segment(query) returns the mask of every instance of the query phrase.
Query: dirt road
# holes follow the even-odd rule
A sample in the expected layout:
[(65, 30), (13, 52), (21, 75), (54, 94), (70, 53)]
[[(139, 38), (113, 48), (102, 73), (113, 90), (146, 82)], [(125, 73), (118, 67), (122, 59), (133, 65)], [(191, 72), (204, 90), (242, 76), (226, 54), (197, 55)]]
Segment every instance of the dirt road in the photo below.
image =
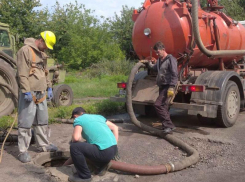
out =
[[(116, 182), (149, 182), (153, 181), (160, 182), (171, 182), (175, 181), (182, 182), (245, 182), (245, 131), (245, 113), (241, 113), (236, 124), (231, 128), (220, 128), (210, 125), (201, 125), (198, 121), (196, 117), (188, 116), (185, 111), (177, 110), (171, 110), (171, 116), (173, 121), (177, 127), (177, 131), (173, 134), (187, 143), (197, 149), (200, 155), (200, 161), (196, 164), (187, 169), (177, 172), (167, 174), (152, 176), (138, 176), (125, 174), (113, 171), (108, 172), (104, 177), (94, 176), (93, 181)], [(157, 165), (166, 163), (170, 161), (177, 161), (186, 157), (185, 153), (166, 141), (157, 137), (151, 136), (135, 127), (131, 122), (126, 120), (124, 123), (116, 124), (120, 127), (119, 150), (122, 161), (136, 164), (147, 165)], [(10, 182), (21, 181), (26, 182), (67, 181), (68, 176), (72, 173), (71, 167), (58, 167), (46, 168), (32, 164), (34, 163), (22, 164), (16, 159), (18, 152), (17, 144), (6, 146), (3, 156), (3, 160), (0, 166), (0, 181)], [(72, 125), (62, 124), (54, 124), (50, 126), (52, 130), (50, 141), (57, 145), (62, 150), (68, 150), (72, 129)], [(150, 124), (157, 120), (153, 118), (141, 118), (139, 119)], [(30, 149), (30, 153), (33, 158), (37, 155), (37, 151), (33, 145)], [(154, 126), (159, 125), (156, 122)]]

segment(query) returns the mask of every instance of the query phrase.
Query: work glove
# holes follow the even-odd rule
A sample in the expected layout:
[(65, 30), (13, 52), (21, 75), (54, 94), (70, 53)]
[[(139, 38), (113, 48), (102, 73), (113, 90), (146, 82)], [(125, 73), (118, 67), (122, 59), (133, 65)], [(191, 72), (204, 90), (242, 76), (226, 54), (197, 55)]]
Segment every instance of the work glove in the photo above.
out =
[(148, 64), (150, 62), (147, 60), (140, 60), (139, 62), (144, 64)]
[(24, 100), (30, 102), (33, 100), (32, 97), (32, 96), (31, 92), (28, 92), (24, 93), (25, 97), (24, 95)]
[(48, 98), (50, 101), (53, 97), (53, 95), (52, 88), (49, 87), (48, 90), (47, 94), (48, 92)]
[(174, 88), (170, 87), (167, 92), (167, 97), (173, 97), (174, 95)]

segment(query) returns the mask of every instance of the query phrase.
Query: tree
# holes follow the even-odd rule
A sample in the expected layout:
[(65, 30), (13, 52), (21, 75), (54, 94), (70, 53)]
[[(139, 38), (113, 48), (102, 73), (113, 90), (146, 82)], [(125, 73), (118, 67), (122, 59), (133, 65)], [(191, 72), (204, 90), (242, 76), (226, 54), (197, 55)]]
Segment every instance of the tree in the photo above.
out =
[(78, 69), (85, 68), (104, 59), (114, 60), (115, 59), (124, 59), (124, 56), (119, 46), (113, 38), (111, 33), (109, 31), (109, 27), (107, 22), (101, 23), (97, 18), (92, 15), (92, 11), (88, 9), (87, 10), (83, 4), (74, 3), (76, 4), (67, 4), (61, 7), (57, 1), (54, 7), (54, 11), (49, 15), (50, 19), (47, 25), (47, 28), (55, 32), (57, 38), (57, 42), (54, 51), (49, 52), (60, 61), (65, 62), (70, 68), (74, 69)]
[(220, 0), (219, 3), (219, 4), (224, 6), (224, 12), (229, 16), (236, 20), (244, 20), (245, 18), (245, 9), (244, 11), (245, 5), (244, 0), (243, 1), (239, 0)]
[(132, 55), (133, 50), (132, 39), (132, 32), (134, 24), (134, 23), (132, 20), (132, 16), (134, 8), (130, 8), (127, 6), (122, 6), (121, 14), (119, 15), (118, 16), (115, 12), (115, 16), (111, 19), (109, 20), (111, 28), (110, 29), (113, 35), (114, 39), (118, 40), (117, 41), (120, 45), (121, 50), (125, 53), (127, 58), (130, 59), (135, 59), (135, 57), (136, 56)]
[[(229, 16), (236, 20), (245, 20), (245, 1), (243, 0), (219, 0), (219, 4), (220, 6), (224, 6), (224, 10), (223, 11)], [(208, 6), (207, 5), (207, 0), (201, 0), (200, 2), (202, 7)]]
[(40, 29), (47, 20), (47, 10), (38, 11), (34, 9), (40, 6), (41, 6), (40, 1), (41, 0), (1, 0), (0, 5), (1, 6), (0, 11), (0, 16), (1, 22), (6, 23), (10, 25), (11, 33), (15, 34), (19, 33), (20, 37), (26, 37), (35, 36), (39, 33)]

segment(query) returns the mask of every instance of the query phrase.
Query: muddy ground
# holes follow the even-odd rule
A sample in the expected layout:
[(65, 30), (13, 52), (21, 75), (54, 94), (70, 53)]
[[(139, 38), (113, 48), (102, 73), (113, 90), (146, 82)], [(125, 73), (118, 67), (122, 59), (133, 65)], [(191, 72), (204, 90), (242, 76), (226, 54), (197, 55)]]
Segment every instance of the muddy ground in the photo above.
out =
[[(212, 125), (201, 125), (195, 116), (187, 116), (186, 111), (180, 110), (171, 110), (171, 116), (174, 123), (177, 127), (177, 131), (173, 134), (195, 148), (199, 152), (200, 158), (198, 163), (184, 170), (168, 174), (149, 176), (138, 176), (112, 171), (108, 172), (104, 177), (93, 176), (93, 181), (98, 182), (102, 181), (107, 182), (149, 182), (153, 181), (160, 182), (171, 182), (175, 181), (182, 182), (245, 182), (245, 124), (245, 112), (240, 114), (236, 124), (230, 128), (218, 128)], [(148, 165), (155, 165), (164, 164), (170, 161), (178, 161), (186, 157), (186, 153), (162, 139), (143, 132), (126, 119), (123, 123), (117, 123), (120, 129), (119, 148), (119, 152), (122, 161), (135, 164)], [(9, 182), (21, 181), (26, 182), (38, 182), (61, 181), (67, 181), (68, 175), (72, 175), (72, 166), (66, 167), (57, 167), (45, 168), (32, 163), (23, 164), (16, 159), (18, 154), (17, 144), (15, 143), (9, 146), (6, 146), (3, 155), (3, 160), (0, 166), (0, 181)], [(73, 127), (68, 124), (54, 124), (50, 126), (52, 130), (50, 141), (57, 145), (61, 150), (66, 151), (69, 149), (69, 143)], [(39, 154), (34, 146), (30, 146), (30, 153), (33, 158)], [(139, 118), (149, 124), (157, 120), (153, 118)], [(127, 115), (114, 116), (116, 117), (127, 118)], [(158, 127), (158, 123), (154, 123), (154, 126)]]

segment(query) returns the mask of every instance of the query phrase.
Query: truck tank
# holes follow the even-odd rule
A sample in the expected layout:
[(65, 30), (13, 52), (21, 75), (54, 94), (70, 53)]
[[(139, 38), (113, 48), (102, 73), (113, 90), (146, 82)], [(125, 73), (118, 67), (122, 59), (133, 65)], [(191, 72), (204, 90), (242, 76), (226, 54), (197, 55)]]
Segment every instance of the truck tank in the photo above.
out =
[[(161, 41), (164, 43), (166, 51), (171, 54), (179, 60), (187, 55), (190, 55), (189, 65), (192, 69), (199, 68), (206, 68), (210, 70), (214, 70), (218, 68), (220, 63), (220, 57), (211, 58), (200, 51), (194, 41), (194, 36), (192, 30), (192, 23), (191, 10), (192, 4), (188, 0), (184, 1), (172, 0), (146, 0), (143, 5), (142, 9), (138, 11), (134, 11), (132, 18), (134, 22), (134, 26), (132, 35), (134, 50), (140, 59), (157, 58), (153, 50), (153, 46), (157, 41)], [(230, 18), (221, 11), (220, 10), (224, 7), (218, 6), (213, 6), (205, 9), (205, 11), (201, 8), (199, 2), (198, 15), (198, 21), (201, 39), (206, 49), (213, 51), (218, 50), (245, 50), (245, 30), (244, 26)], [(235, 61), (239, 61), (242, 57), (242, 55), (235, 55), (237, 56), (225, 57), (222, 58), (223, 64), (227, 68)]]

